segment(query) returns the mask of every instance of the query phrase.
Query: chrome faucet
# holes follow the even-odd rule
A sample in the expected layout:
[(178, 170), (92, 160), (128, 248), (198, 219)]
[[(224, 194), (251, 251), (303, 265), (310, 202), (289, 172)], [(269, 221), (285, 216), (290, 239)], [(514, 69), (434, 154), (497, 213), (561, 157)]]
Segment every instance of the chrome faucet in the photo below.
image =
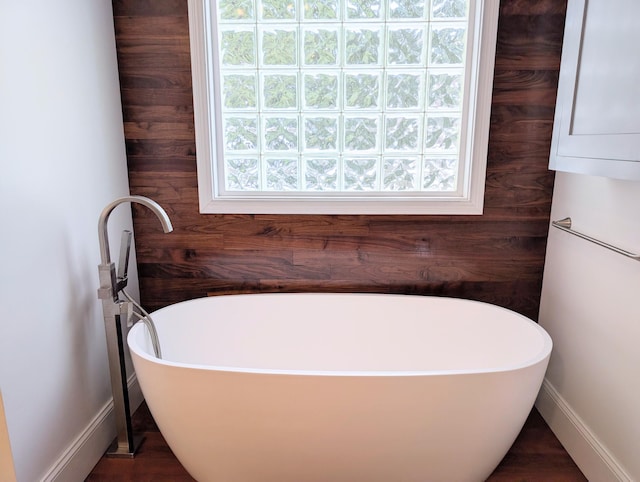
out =
[[(109, 270), (109, 279), (116, 280), (115, 271), (115, 265), (111, 262), (107, 226), (109, 217), (112, 211), (119, 205), (123, 203), (139, 203), (149, 208), (157, 216), (161, 223), (165, 233), (171, 232), (173, 229), (171, 222), (167, 214), (161, 206), (151, 199), (141, 196), (126, 196), (115, 200), (104, 208), (99, 218), (98, 227), (98, 233), (100, 246), (101, 266)], [(112, 288), (111, 295), (115, 302), (117, 298), (117, 283), (110, 283)], [(100, 293), (99, 298), (103, 300), (107, 293)], [(120, 269), (124, 268), (121, 264)], [(124, 271), (126, 274), (126, 265)], [(101, 289), (103, 288), (101, 282)]]
[[(116, 199), (104, 208), (99, 218), (98, 229), (101, 263), (98, 267), (100, 286), (97, 297), (102, 300), (111, 381), (114, 403), (114, 411), (117, 429), (117, 438), (107, 453), (108, 456), (132, 458), (142, 440), (133, 436), (126, 373), (124, 362), (126, 331), (130, 319), (135, 314), (148, 328), (156, 357), (161, 358), (160, 346), (155, 327), (148, 313), (128, 295), (124, 289), (128, 281), (127, 271), (131, 242), (131, 232), (126, 230), (123, 232), (118, 271), (110, 258), (107, 224), (111, 212), (119, 205), (125, 203), (139, 203), (149, 208), (158, 217), (165, 233), (171, 232), (173, 228), (168, 215), (161, 206), (151, 199), (140, 196), (127, 196)], [(134, 307), (141, 311), (144, 317), (135, 313)], [(120, 300), (121, 292), (126, 300)]]

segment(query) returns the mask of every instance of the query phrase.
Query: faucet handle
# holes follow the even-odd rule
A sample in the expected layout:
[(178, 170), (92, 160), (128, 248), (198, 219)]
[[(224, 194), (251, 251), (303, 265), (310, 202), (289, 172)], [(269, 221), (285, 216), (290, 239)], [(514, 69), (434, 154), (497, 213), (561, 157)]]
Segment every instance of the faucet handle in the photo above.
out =
[(128, 230), (124, 230), (122, 233), (117, 276), (118, 286), (119, 290), (125, 287), (127, 283), (128, 268), (131, 245), (132, 237), (132, 233)]
[(126, 322), (127, 329), (133, 326), (133, 303), (128, 301), (121, 301), (117, 304), (119, 304), (119, 313), (121, 320), (127, 321)]

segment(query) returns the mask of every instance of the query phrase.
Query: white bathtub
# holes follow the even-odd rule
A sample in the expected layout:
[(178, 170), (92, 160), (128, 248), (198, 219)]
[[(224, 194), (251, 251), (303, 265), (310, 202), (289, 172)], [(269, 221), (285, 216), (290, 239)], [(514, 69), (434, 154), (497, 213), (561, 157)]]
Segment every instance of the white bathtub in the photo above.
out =
[(190, 474), (199, 481), (240, 482), (382, 482), (481, 481), (487, 478), (508, 451), (530, 412), (542, 382), (552, 346), (551, 338), (540, 326), (519, 314), (492, 305), (459, 299), (394, 295), (350, 294), (254, 294), (204, 298), (172, 305), (153, 313), (164, 359), (155, 359), (146, 327), (139, 322), (129, 333), (128, 342), (141, 388), (154, 418), (171, 449)]

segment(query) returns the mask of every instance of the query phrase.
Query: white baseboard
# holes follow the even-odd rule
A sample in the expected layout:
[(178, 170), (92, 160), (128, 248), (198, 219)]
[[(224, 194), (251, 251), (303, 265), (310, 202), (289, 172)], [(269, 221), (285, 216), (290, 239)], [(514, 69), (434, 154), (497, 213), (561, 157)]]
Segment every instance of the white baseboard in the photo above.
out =
[(578, 466), (588, 480), (602, 482), (633, 482), (631, 478), (613, 456), (549, 381), (545, 379), (535, 405), (551, 429)]
[[(67, 448), (53, 465), (42, 479), (42, 482), (62, 482), (76, 480), (84, 480), (106, 451), (116, 436), (115, 423), (113, 411), (113, 401), (111, 398), (81, 433)], [(132, 414), (143, 401), (143, 396), (135, 373), (128, 378), (129, 399)]]

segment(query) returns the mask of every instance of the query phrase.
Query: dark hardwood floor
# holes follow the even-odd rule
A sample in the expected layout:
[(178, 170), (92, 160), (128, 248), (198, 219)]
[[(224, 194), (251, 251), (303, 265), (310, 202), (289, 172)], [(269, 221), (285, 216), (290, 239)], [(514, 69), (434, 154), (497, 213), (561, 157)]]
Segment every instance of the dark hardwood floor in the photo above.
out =
[[(535, 408), (531, 413), (521, 433), (508, 453), (488, 481), (493, 482), (574, 482), (587, 480), (583, 475), (546, 424)], [(144, 434), (145, 439), (134, 459), (116, 459), (103, 457), (88, 476), (86, 482), (109, 481), (153, 482), (185, 482), (193, 480), (177, 460), (165, 442), (148, 410), (144, 403), (133, 416), (134, 433)]]

